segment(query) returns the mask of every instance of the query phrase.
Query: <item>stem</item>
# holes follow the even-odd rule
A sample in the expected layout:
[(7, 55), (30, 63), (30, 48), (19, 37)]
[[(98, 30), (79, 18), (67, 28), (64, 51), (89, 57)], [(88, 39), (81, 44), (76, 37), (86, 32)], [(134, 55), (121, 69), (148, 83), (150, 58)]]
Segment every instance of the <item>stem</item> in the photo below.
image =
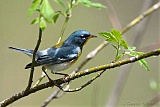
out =
[(33, 81), (31, 80), (33, 80), (34, 68), (35, 64), (35, 60), (36, 54), (40, 45), (42, 36), (42, 30), (43, 29), (39, 28), (39, 37), (35, 48), (33, 54), (32, 63), (30, 75), (27, 88), (26, 88), (25, 92), (27, 92), (31, 87)]
[(144, 12), (131, 22), (123, 29), (121, 33), (123, 34), (124, 33), (130, 29), (131, 28), (142, 20), (146, 17), (152, 13), (156, 10), (159, 9), (160, 5), (160, 2), (157, 3), (150, 8)]
[(68, 13), (65, 20), (65, 21), (63, 25), (59, 39), (57, 43), (58, 44), (61, 42), (63, 35), (67, 25), (70, 15)]
[(119, 60), (118, 59), (119, 49), (119, 43), (118, 41), (118, 46), (116, 50), (116, 54), (115, 61)]
[[(33, 53), (32, 63), (30, 73), (28, 84), (28, 85), (25, 90), (24, 93), (27, 93), (30, 89), (32, 85), (33, 79), (34, 70), (35, 62), (36, 54), (40, 45), (42, 37), (42, 30), (39, 26), (39, 35), (36, 46)], [(39, 20), (40, 20), (42, 16), (40, 13)], [(43, 0), (41, 0), (40, 4), (38, 5), (41, 5)]]
[(30, 88), (26, 94), (24, 94), (24, 91), (22, 91), (16, 94), (11, 96), (11, 97), (6, 99), (1, 102), (0, 103), (0, 107), (4, 107), (24, 97), (41, 90), (49, 87), (53, 87), (53, 86), (62, 84), (81, 77), (84, 76), (97, 72), (103, 70), (112, 69), (110, 68), (120, 67), (120, 66), (135, 62), (142, 59), (153, 56), (157, 56), (160, 55), (160, 48), (146, 53), (144, 53), (144, 54), (133, 57), (128, 58), (117, 62), (114, 62), (110, 64), (101, 65), (93, 68), (87, 69), (83, 71), (77, 72), (79, 73), (72, 74), (64, 78), (56, 79), (57, 80), (52, 80), (52, 82), (48, 82), (37, 86), (36, 87)]
[(65, 21), (63, 25), (59, 39), (57, 43), (58, 44), (61, 42), (64, 32), (66, 28), (68, 22), (71, 16), (72, 9), (78, 4), (78, 1), (74, 1), (76, 2), (73, 4), (73, 0), (71, 0), (70, 5), (66, 12), (66, 16)]

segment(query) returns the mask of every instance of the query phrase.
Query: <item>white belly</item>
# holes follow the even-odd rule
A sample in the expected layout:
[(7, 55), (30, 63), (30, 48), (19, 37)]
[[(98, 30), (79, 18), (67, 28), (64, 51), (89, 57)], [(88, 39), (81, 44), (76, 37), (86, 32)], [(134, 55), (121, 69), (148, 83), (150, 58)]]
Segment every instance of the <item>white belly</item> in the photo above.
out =
[(51, 65), (47, 65), (43, 66), (45, 67), (53, 73), (57, 73), (56, 72), (68, 69), (70, 67), (71, 67), (72, 64), (70, 63), (63, 63), (61, 64), (57, 64)]

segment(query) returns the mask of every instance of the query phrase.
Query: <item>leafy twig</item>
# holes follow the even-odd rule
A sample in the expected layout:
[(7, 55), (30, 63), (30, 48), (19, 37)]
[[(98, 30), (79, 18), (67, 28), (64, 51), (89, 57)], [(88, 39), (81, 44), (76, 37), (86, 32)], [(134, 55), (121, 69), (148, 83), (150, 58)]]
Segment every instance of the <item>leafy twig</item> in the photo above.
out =
[[(90, 60), (96, 55), (97, 55), (98, 51), (99, 53), (101, 49), (102, 51), (102, 47), (103, 48), (108, 45), (108, 42), (105, 41), (101, 43), (98, 47), (88, 54), (84, 61), (80, 64), (80, 66), (75, 69), (75, 72), (77, 72)], [(160, 5), (158, 2), (157, 4), (156, 4), (152, 7), (150, 8), (152, 9), (147, 9), (149, 10), (145, 11), (143, 15), (145, 15), (145, 17), (143, 17), (139, 20), (136, 21), (136, 23), (134, 23), (135, 21), (130, 22), (125, 28), (124, 27), (121, 33), (123, 34), (129, 30), (129, 29), (133, 27), (141, 21), (146, 17), (155, 11), (160, 7), (159, 5)], [(138, 17), (135, 19), (134, 20), (138, 19)], [(153, 11), (148, 11), (151, 10)], [(147, 16), (146, 14), (147, 12)]]
[(132, 63), (139, 60), (153, 56), (157, 56), (160, 55), (160, 48), (146, 53), (144, 53), (144, 54), (133, 57), (132, 57), (119, 61), (109, 64), (107, 64), (99, 66), (93, 68), (87, 69), (83, 71), (77, 72), (79, 73), (72, 74), (64, 78), (56, 79), (57, 80), (52, 80), (52, 82), (48, 82), (37, 86), (29, 89), (26, 94), (25, 92), (24, 94), (25, 90), (18, 93), (14, 95), (9, 98), (4, 100), (1, 103), (0, 101), (0, 106), (3, 107), (4, 107), (12, 103), (17, 100), (19, 100), (19, 99), (29, 95), (38, 91), (46, 88), (55, 86), (60, 85), (66, 82), (68, 82), (75, 79), (80, 78), (80, 77), (88, 75), (102, 70), (105, 70), (117, 67), (119, 67), (126, 64)]

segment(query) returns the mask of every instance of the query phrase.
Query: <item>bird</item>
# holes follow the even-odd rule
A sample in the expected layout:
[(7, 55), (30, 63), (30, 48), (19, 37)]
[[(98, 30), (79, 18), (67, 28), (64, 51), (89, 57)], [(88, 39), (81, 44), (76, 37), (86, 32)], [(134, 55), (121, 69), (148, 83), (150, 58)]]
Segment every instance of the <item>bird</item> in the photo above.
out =
[[(35, 67), (41, 66), (46, 69), (51, 71), (53, 74), (57, 74), (66, 75), (66, 74), (61, 73), (57, 73), (59, 72), (67, 69), (71, 67), (78, 59), (81, 55), (83, 48), (83, 46), (87, 43), (90, 38), (94, 38), (98, 36), (96, 36), (91, 34), (87, 31), (85, 30), (76, 30), (64, 41), (51, 47), (44, 50), (39, 51), (39, 49), (37, 52), (35, 58)], [(27, 55), (31, 58), (33, 57), (33, 54), (34, 50), (18, 48), (14, 47), (9, 47), (9, 49), (15, 50), (23, 53)], [(25, 69), (27, 69), (31, 68), (32, 64), (33, 63), (30, 63), (26, 65)], [(50, 79), (48, 75), (44, 72), (47, 76)]]

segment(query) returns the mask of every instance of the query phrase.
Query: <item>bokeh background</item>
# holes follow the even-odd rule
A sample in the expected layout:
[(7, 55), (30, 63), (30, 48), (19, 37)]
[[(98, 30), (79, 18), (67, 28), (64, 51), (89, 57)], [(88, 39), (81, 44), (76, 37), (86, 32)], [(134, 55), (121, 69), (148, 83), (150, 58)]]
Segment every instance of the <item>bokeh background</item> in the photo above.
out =
[[(25, 65), (31, 61), (31, 59), (25, 55), (8, 49), (9, 46), (21, 47), (22, 48), (34, 49), (37, 40), (38, 34), (38, 25), (30, 25), (31, 21), (39, 14), (35, 14), (29, 18), (27, 15), (28, 8), (30, 7), (32, 0), (1, 0), (0, 5), (0, 69), (0, 101), (1, 101), (22, 90), (26, 88), (29, 76), (29, 70), (24, 69)], [(128, 77), (123, 77), (127, 79), (125, 79), (123, 89), (116, 106), (122, 107), (127, 105), (124, 104), (128, 102), (127, 106), (143, 106), (143, 103), (150, 101), (154, 97), (159, 93), (159, 90), (154, 90), (150, 88), (150, 81), (154, 80), (159, 84), (159, 65), (160, 65), (158, 57), (152, 57), (147, 59), (146, 59), (150, 68), (150, 72), (147, 71), (137, 63), (132, 64), (132, 68), (123, 72), (130, 72)], [(120, 73), (120, 69), (121, 69), (127, 65), (113, 69), (107, 70), (103, 75), (90, 85), (84, 89), (78, 92), (72, 93), (67, 93), (61, 98), (53, 100), (49, 105), (50, 107), (54, 106), (61, 107), (103, 107), (107, 105), (114, 86)], [(108, 8), (99, 10), (94, 8), (87, 8), (79, 4), (74, 10), (67, 26), (64, 36), (63, 41), (74, 31), (80, 29), (84, 29), (96, 35), (101, 31), (110, 31), (113, 27), (108, 16)], [(152, 1), (155, 3), (159, 0), (111, 0), (110, 2), (114, 8), (119, 18), (122, 28), (126, 26), (130, 22), (140, 14), (142, 13), (142, 9), (147, 1)], [(138, 47), (140, 51), (146, 52), (155, 49), (159, 46), (155, 45), (160, 42), (159, 25), (160, 23), (159, 18), (159, 10), (149, 16), (146, 26), (142, 26), (146, 29), (138, 36), (144, 35), (143, 39), (140, 46)], [(10, 105), (9, 107), (39, 107), (45, 100), (56, 88), (50, 88), (37, 92), (19, 100)], [(55, 25), (48, 25), (47, 28), (43, 34), (43, 38), (40, 46), (40, 50), (41, 50), (54, 45), (57, 41), (64, 21), (64, 17), (60, 17)], [(82, 69), (84, 69), (104, 64), (109, 63), (114, 59), (115, 54), (115, 50), (111, 46), (107, 46), (92, 60)], [(99, 44), (103, 42), (103, 38), (99, 36), (97, 37), (99, 38), (90, 40), (84, 48), (82, 56), (74, 66), (63, 72), (70, 73), (81, 63), (88, 53), (96, 48)], [(127, 42), (132, 45), (134, 39), (137, 34), (137, 25), (125, 33)], [(71, 82), (71, 88), (77, 87), (83, 84), (92, 77), (97, 74), (92, 74), (92, 75), (81, 78)], [(41, 68), (35, 68), (34, 79), (33, 85), (37, 81), (41, 74)], [(61, 10), (62, 8), (56, 4), (51, 1), (53, 6), (55, 10)], [(95, 2), (100, 2), (104, 5), (109, 5), (103, 0), (92, 0)], [(61, 77), (61, 76), (54, 75), (49, 72), (48, 73), (53, 79)], [(46, 77), (42, 82), (48, 81)]]

